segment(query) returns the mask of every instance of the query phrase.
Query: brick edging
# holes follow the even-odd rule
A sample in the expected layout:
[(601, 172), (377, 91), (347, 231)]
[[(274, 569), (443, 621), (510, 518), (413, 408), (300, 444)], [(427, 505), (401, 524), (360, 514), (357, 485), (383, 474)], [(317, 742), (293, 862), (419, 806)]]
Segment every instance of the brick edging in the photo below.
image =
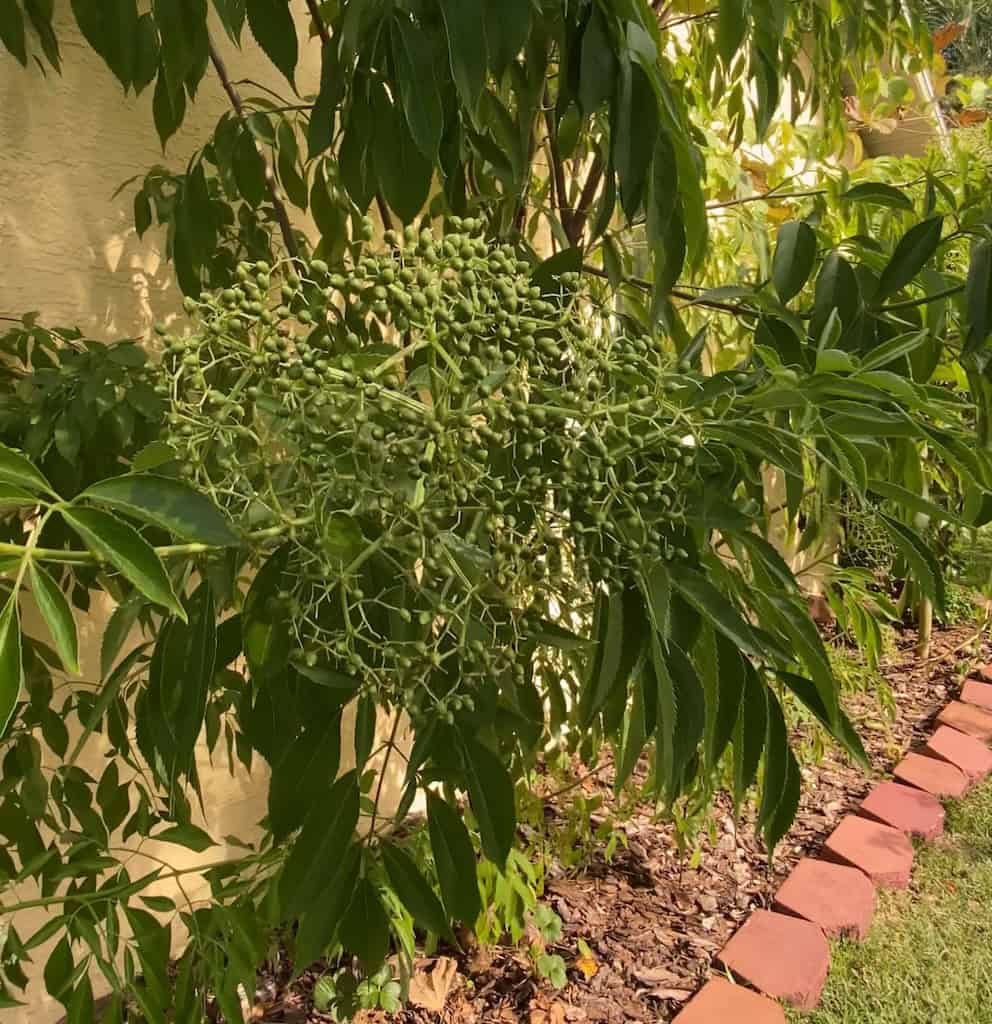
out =
[(715, 960), (742, 984), (735, 985), (719, 975), (709, 980), (677, 1016), (675, 1024), (785, 1024), (785, 1015), (779, 999), (806, 1011), (818, 1006), (831, 962), (828, 938), (843, 936), (859, 941), (867, 935), (874, 912), (877, 888), (907, 888), (915, 856), (910, 836), (932, 841), (943, 833), (945, 812), (940, 799), (959, 799), (992, 773), (992, 667), (991, 663), (973, 670), (958, 699), (944, 706), (934, 723), (934, 732), (920, 751), (908, 753), (892, 772), (896, 781), (879, 782), (854, 812), (845, 816), (825, 841), (818, 856), (802, 858), (776, 893), (772, 910), (754, 909)]

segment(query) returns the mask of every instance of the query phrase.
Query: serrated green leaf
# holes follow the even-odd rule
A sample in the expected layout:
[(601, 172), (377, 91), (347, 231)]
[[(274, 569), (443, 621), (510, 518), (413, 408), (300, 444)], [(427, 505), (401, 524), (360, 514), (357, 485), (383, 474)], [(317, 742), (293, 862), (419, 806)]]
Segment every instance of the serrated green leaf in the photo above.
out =
[(288, 0), (246, 0), (245, 6), (248, 24), (252, 34), (263, 51), (295, 89), (295, 72), (298, 60), (298, 43), (296, 27)]
[(733, 739), (734, 755), (734, 800), (738, 813), (747, 791), (755, 780), (766, 738), (768, 717), (767, 700), (767, 689), (751, 665), (745, 661), (745, 686), (738, 719), (735, 727)]
[(0, 0), (0, 41), (11, 55), (22, 65), (27, 66), (26, 32), (22, 13), (16, 0)]
[(675, 588), (700, 614), (713, 623), (714, 627), (735, 643), (740, 650), (762, 659), (766, 655), (751, 626), (727, 597), (701, 574), (689, 568), (679, 566), (672, 571), (672, 581)]
[(865, 767), (869, 767), (869, 760), (860, 738), (846, 713), (840, 709), (835, 723), (831, 722), (830, 717), (813, 681), (793, 673), (778, 671), (777, 675), (806, 707), (813, 713), (820, 723), (834, 739), (838, 741), (857, 762)]
[(600, 593), (597, 597), (593, 635), (596, 646), (583, 686), (580, 702), (580, 721), (588, 724), (607, 702), (611, 695), (625, 687), (645, 640), (645, 621), (644, 603), (636, 587), (627, 586), (622, 593), (608, 595)]
[(116, 568), (149, 600), (166, 608), (185, 621), (186, 613), (176, 597), (167, 573), (153, 548), (129, 525), (102, 511), (74, 506), (60, 509), (62, 516), (93, 553)]
[(908, 564), (911, 572), (925, 594), (932, 600), (938, 617), (943, 617), (945, 606), (945, 588), (943, 574), (938, 560), (924, 541), (910, 528), (884, 513), (880, 513), (879, 518), (892, 542)]
[(874, 493), (889, 500), (893, 501), (905, 508), (925, 516), (934, 522), (949, 522), (962, 527), (970, 525), (967, 521), (956, 513), (944, 508), (898, 484), (880, 480), (870, 480), (867, 488)]
[(173, 479), (154, 475), (137, 473), (111, 478), (95, 484), (86, 489), (77, 500), (85, 499), (130, 514), (146, 522), (156, 525), (185, 540), (220, 547), (236, 545), (239, 541), (222, 512), (206, 497), (188, 485)]
[(386, 201), (404, 224), (411, 223), (419, 213), (429, 197), (434, 165), (419, 149), (411, 134), (405, 118), (388, 98), (384, 89), (378, 88), (374, 106), (376, 130), (373, 136), (373, 156), (377, 177)]
[(51, 633), (61, 660), (67, 672), (77, 675), (80, 671), (78, 657), (78, 640), (76, 626), (68, 601), (57, 583), (33, 560), (30, 565), (29, 574), (32, 592), (36, 602)]
[(969, 330), (964, 351), (968, 353), (978, 350), (985, 342), (992, 330), (992, 240), (984, 239), (973, 243), (965, 289), (964, 302)]
[(432, 849), (443, 903), (450, 919), (464, 922), (469, 927), (473, 926), (482, 909), (478, 887), (476, 858), (469, 835), (458, 813), (440, 797), (428, 792), (427, 797), (428, 824)]
[(34, 493), (44, 493), (55, 496), (57, 494), (45, 477), (22, 453), (4, 445), (0, 444), (0, 482), (23, 488)]

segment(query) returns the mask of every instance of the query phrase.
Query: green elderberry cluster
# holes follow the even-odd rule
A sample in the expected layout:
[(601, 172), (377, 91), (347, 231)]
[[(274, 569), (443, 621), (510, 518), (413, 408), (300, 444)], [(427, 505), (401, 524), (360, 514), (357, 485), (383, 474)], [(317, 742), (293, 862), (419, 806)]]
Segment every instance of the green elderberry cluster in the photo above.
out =
[(332, 272), (321, 260), (272, 268), (263, 263), (238, 267), (238, 285), (187, 303), (196, 330), (165, 339), (164, 378), (171, 404), (169, 438), (186, 473), (250, 532), (271, 531), (287, 539), (279, 554), (278, 600), (292, 624), (304, 671), (344, 674), (377, 698), (418, 716), (470, 712), (488, 687), (524, 679), (549, 609), (575, 609), (599, 583), (622, 586), (629, 573), (650, 560), (686, 558), (688, 502), (699, 487), (695, 424), (678, 396), (684, 384), (660, 342), (616, 335), (572, 274), (542, 285), (512, 247), (487, 243), (478, 221), (453, 219), (444, 235), (423, 231), (387, 232), (381, 252), (360, 246), (346, 270)]

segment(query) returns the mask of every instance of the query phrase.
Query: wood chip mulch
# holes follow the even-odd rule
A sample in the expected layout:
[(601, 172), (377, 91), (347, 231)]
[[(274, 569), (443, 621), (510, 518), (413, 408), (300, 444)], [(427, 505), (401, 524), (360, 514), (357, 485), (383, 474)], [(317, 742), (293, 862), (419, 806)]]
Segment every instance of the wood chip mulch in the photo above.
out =
[[(627, 837), (609, 864), (599, 855), (577, 872), (550, 871), (545, 899), (563, 920), (563, 936), (548, 952), (561, 954), (569, 968), (567, 986), (559, 992), (535, 975), (525, 949), (509, 946), (425, 960), (418, 964), (418, 982), (427, 992), (420, 1005), (410, 1004), (397, 1014), (363, 1013), (355, 1020), (375, 1024), (561, 1024), (571, 1022), (669, 1021), (705, 981), (713, 958), (753, 909), (769, 907), (781, 882), (801, 857), (815, 852), (842, 816), (855, 808), (877, 779), (887, 774), (906, 751), (924, 742), (935, 714), (960, 691), (962, 662), (979, 652), (974, 623), (934, 634), (930, 660), (920, 665), (914, 655), (915, 635), (907, 630), (897, 638), (897, 651), (883, 663), (882, 672), (893, 694), (888, 715), (881, 709), (877, 692), (846, 695), (845, 706), (862, 735), (874, 769), (871, 777), (828, 745), (819, 761), (805, 763), (803, 793), (797, 820), (777, 849), (770, 870), (766, 850), (754, 831), (752, 810), (735, 826), (731, 799), (720, 795), (715, 803), (713, 835), (700, 838), (695, 858), (679, 853), (672, 826), (653, 821), (649, 804), (618, 824)], [(332, 1020), (311, 1007), (306, 976), (294, 992), (282, 994), (262, 1020), (328, 1022)], [(587, 779), (580, 789), (586, 796), (603, 795), (605, 812), (613, 800), (608, 769)], [(579, 965), (578, 940), (586, 942), (593, 958)], [(812, 732), (794, 739), (812, 743)]]

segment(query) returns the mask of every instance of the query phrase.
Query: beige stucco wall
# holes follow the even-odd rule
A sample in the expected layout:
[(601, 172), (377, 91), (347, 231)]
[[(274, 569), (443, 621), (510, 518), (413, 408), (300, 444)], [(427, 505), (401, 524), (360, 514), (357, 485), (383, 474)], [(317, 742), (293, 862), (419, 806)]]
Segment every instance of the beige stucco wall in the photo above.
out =
[[(159, 163), (180, 171), (229, 105), (216, 76), (209, 69), (183, 126), (163, 154), (152, 120), (152, 86), (139, 97), (126, 96), (100, 57), (79, 37), (66, 0), (59, 0), (56, 27), (63, 55), (63, 74), (44, 73), (31, 61), (26, 69), (0, 50), (0, 316), (15, 317), (36, 309), (47, 326), (77, 326), (95, 338), (108, 339), (145, 335), (153, 322), (179, 307), (181, 296), (163, 256), (164, 234), (154, 228), (138, 240), (132, 219), (133, 186), (113, 197), (121, 183)], [(258, 49), (246, 27), (242, 52), (236, 50), (219, 27), (212, 33), (234, 79), (251, 78), (292, 98), (286, 82)], [(319, 79), (319, 46), (308, 42), (306, 28), (301, 24), (301, 62), (297, 80), (301, 93), (314, 90)], [(244, 95), (259, 92), (245, 85)]]
[[(154, 227), (139, 241), (132, 225), (133, 186), (114, 196), (121, 183), (159, 163), (181, 170), (229, 105), (217, 79), (209, 70), (184, 125), (164, 156), (153, 124), (151, 86), (139, 97), (125, 96), (119, 84), (75, 29), (66, 0), (59, 0), (56, 27), (63, 55), (63, 74), (44, 73), (33, 63), (26, 69), (0, 51), (0, 316), (18, 318), (27, 311), (38, 311), (45, 326), (76, 326), (100, 340), (145, 336), (154, 322), (178, 311), (182, 299), (163, 254), (164, 234)], [(220, 749), (213, 765), (205, 748), (197, 753), (209, 831), (216, 838), (232, 834), (251, 840), (265, 809), (267, 767), (257, 758), (254, 775), (228, 773), (226, 756)], [(245, 31), (244, 48), (239, 53), (218, 27), (213, 33), (233, 78), (250, 78), (286, 94), (289, 88)], [(28, 1006), (1, 1014), (5, 1024), (47, 1024), (60, 1018), (63, 1011), (45, 993), (39, 974), (53, 942), (33, 952), (38, 971), (28, 991)], [(84, 680), (98, 680), (100, 638), (113, 605), (97, 603), (95, 612), (79, 620)], [(319, 79), (319, 45), (308, 41), (306, 26), (300, 23), (301, 63), (297, 79), (301, 93), (313, 92)], [(199, 861), (181, 847), (147, 843), (143, 851), (182, 868)], [(27, 936), (44, 922), (43, 911), (28, 911), (15, 919), (20, 935)], [(96, 737), (80, 764), (98, 775), (102, 770), (102, 743)], [(221, 846), (202, 855), (203, 863), (236, 853)], [(191, 898), (204, 896), (204, 885), (186, 878)], [(27, 885), (3, 902), (33, 898)], [(151, 862), (137, 855), (135, 875), (150, 869)], [(45, 635), (40, 622), (25, 621), (26, 629)], [(104, 991), (103, 978), (94, 974), (94, 988)], [(243, 95), (258, 94), (257, 88), (245, 85)], [(295, 223), (306, 230), (309, 222), (297, 216)]]

